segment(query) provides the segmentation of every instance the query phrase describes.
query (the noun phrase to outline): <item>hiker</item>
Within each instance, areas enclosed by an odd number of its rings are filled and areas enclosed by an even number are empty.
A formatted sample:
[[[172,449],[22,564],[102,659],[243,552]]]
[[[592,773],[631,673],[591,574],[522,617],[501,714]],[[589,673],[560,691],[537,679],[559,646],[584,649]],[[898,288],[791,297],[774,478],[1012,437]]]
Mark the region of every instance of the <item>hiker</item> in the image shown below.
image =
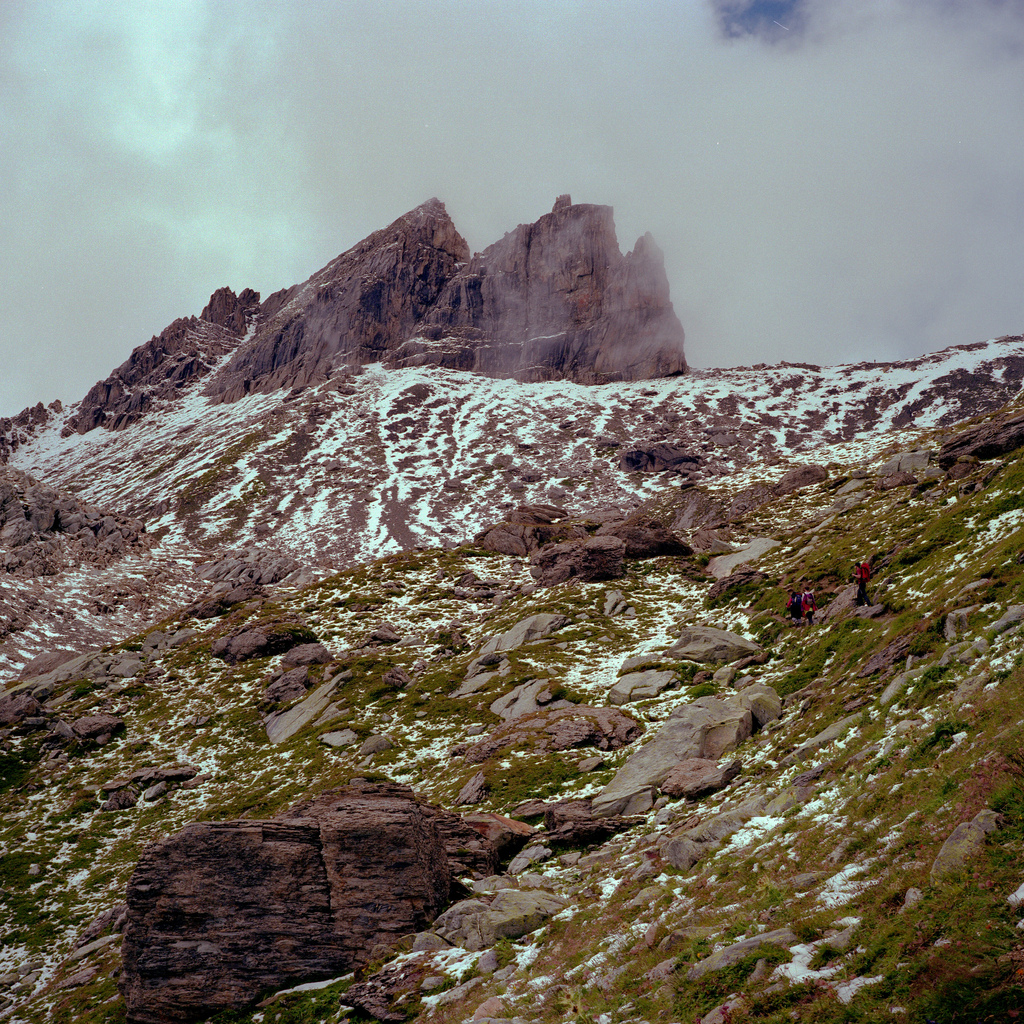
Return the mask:
[[[802,598],[800,593],[796,590],[791,590],[786,606],[792,617],[792,625],[799,626],[802,620]]]
[[[801,602],[804,620],[807,625],[813,624],[813,619],[814,613],[817,609],[815,599],[813,593],[806,584],[801,598]]]
[[[854,572],[854,578],[857,584],[857,591],[856,604],[859,606],[869,605],[870,603],[867,592],[867,584],[871,576],[871,571],[869,563],[866,559],[862,559],[855,567]]]

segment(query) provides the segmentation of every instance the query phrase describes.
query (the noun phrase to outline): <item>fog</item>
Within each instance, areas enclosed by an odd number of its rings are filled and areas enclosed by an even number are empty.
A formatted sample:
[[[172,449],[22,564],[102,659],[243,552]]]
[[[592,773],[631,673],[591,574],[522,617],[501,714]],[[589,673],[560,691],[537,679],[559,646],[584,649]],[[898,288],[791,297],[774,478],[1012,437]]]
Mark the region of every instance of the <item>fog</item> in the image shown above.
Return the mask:
[[[1019,0],[696,0],[664,2],[273,2],[9,3],[0,6],[0,199],[5,240],[0,257],[0,416],[40,400],[74,400],[176,317],[198,313],[216,287],[273,291],[301,280],[356,241],[436,194],[475,251],[549,210],[558,194],[612,206],[623,251],[649,229],[665,254],[674,305],[687,333],[687,359],[695,366],[788,361],[839,362],[907,356],[1024,330],[1024,4]]]

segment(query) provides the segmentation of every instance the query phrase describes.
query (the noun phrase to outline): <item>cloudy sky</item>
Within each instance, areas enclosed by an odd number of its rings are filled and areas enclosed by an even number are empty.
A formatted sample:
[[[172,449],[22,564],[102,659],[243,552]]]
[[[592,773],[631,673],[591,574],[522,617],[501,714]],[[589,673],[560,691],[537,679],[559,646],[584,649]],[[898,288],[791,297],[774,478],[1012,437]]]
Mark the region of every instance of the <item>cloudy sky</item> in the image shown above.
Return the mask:
[[[217,286],[254,287],[265,295],[306,277],[338,253],[432,195],[440,197],[474,250],[548,211],[558,193],[613,206],[623,250],[649,229],[664,250],[674,303],[687,332],[687,356],[695,367],[801,359],[822,362],[896,358],[1024,330],[1024,0],[535,0],[245,1],[3,0],[0,11],[0,416],[54,396],[72,402],[175,317],[199,312]]]

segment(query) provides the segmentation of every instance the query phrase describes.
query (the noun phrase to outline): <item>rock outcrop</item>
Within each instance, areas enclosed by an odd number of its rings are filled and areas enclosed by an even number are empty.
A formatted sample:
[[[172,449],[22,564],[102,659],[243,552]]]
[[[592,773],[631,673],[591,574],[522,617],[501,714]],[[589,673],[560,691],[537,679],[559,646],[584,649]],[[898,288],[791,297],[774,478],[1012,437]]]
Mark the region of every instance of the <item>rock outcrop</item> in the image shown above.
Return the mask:
[[[618,248],[611,207],[573,203],[567,194],[558,198],[552,211],[532,224],[522,225],[474,257],[447,285],[415,335],[392,356],[396,365],[431,363],[524,380],[569,379],[585,382],[644,379],[685,372],[684,333],[671,305],[662,254],[648,233],[639,239],[633,251],[623,256]]]
[[[433,198],[347,250],[304,283],[271,295],[260,308],[260,321],[252,340],[241,349],[207,390],[221,401],[233,401],[252,391],[266,392],[285,387],[300,387],[325,379],[335,365],[374,363],[386,358],[412,334],[459,266],[469,259],[469,249],[441,202]]]
[[[375,944],[391,942],[432,922],[448,899],[451,877],[444,844],[436,826],[405,786],[353,784],[327,800],[299,808],[307,816],[265,821],[246,820],[190,824],[175,835],[146,847],[127,889],[128,918],[122,947],[123,971],[119,983],[131,1022],[194,1021],[226,1009],[240,1009],[265,989],[340,974],[364,962]]]
[[[125,362],[106,379],[93,386],[64,430],[84,434],[100,426],[113,430],[120,430],[139,420],[156,401],[175,397],[184,386],[210,373],[219,360],[237,345],[259,308],[259,293],[246,288],[237,296],[227,287],[213,294],[201,317],[192,316],[176,320],[148,342],[136,348]]]

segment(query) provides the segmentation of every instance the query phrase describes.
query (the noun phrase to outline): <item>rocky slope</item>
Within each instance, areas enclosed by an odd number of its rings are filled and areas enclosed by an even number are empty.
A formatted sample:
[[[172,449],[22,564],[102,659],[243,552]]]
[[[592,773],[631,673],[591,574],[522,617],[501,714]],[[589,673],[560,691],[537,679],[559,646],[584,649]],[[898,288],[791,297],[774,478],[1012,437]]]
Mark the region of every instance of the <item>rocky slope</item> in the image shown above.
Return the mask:
[[[151,557],[192,557],[174,584],[183,599],[94,649],[37,664],[3,695],[3,1003],[6,1020],[105,1021],[132,1019],[168,1019],[139,996],[154,980],[184,991],[197,974],[261,955],[268,936],[250,922],[253,944],[227,950],[170,890],[159,927],[174,955],[148,963],[141,987],[137,952],[147,890],[231,821],[273,845],[288,836],[295,864],[328,864],[312,810],[324,792],[408,785],[425,804],[490,818],[475,840],[445,838],[437,818],[422,827],[426,849],[439,838],[461,887],[380,942],[368,937],[350,969],[319,960],[245,989],[234,1003],[194,1001],[184,1013],[235,1021],[339,1020],[353,1012],[383,1020],[674,1021],[1010,1020],[1024,1008],[1024,770],[1019,709],[1024,678],[1024,456],[1019,403],[1020,338],[886,368],[766,368],[588,390],[569,383],[502,384],[429,367],[337,377],[284,403],[256,394],[205,419],[198,386],[122,431],[65,436],[58,418],[18,445],[13,459],[112,508],[169,503],[150,517]],[[792,627],[782,612],[787,587],[809,583],[821,609],[813,626]],[[244,921],[249,894],[230,887],[231,848],[219,845],[218,903]],[[856,608],[849,571],[864,556],[872,561],[871,605]],[[275,934],[313,934],[309,912],[296,910]],[[361,911],[383,927],[403,919],[368,896]],[[133,459],[148,438],[170,465]],[[12,678],[31,650],[7,656]]]

